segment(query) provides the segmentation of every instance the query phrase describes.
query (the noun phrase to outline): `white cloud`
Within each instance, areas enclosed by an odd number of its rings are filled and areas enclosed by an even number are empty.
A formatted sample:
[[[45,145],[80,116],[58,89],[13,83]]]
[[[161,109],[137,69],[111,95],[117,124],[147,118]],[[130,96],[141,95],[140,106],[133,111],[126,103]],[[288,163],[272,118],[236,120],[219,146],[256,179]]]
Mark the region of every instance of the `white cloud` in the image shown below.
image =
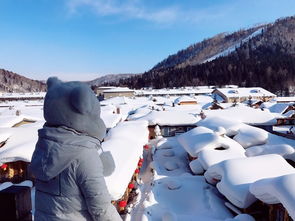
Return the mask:
[[[159,8],[149,8],[143,4],[143,1],[135,0],[71,0],[67,0],[67,5],[68,9],[71,14],[79,13],[82,8],[86,8],[91,10],[95,13],[100,16],[118,16],[123,18],[134,19],[139,19],[159,23],[170,24],[178,22],[187,22],[196,23],[200,22],[204,20],[213,19],[220,16],[222,16],[225,14],[221,10],[217,9],[210,11],[212,9],[200,10],[186,10],[175,5],[167,7]]]
[[[125,18],[136,19],[140,19],[144,20],[157,22],[161,23],[172,22],[176,20],[178,12],[177,9],[172,7],[168,8],[153,10],[149,10],[140,3],[139,1],[135,0],[120,1],[116,0],[67,0],[67,6],[71,14],[78,13],[81,8],[87,8],[91,10],[95,13],[100,16],[110,16],[115,15],[120,16]]]

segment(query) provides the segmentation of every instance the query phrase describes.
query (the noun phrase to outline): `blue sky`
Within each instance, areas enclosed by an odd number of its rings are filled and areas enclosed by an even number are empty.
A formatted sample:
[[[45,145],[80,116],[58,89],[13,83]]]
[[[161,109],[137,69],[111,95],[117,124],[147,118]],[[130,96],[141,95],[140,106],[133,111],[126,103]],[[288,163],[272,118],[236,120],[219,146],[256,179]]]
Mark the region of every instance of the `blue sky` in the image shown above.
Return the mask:
[[[242,28],[246,28],[258,23],[264,23],[271,22],[280,17],[295,15],[295,0],[124,0],[0,0],[0,68],[4,68],[34,79],[45,79],[52,75],[57,76],[64,80],[90,80],[105,74],[128,73],[140,73],[148,70],[167,56],[187,47],[192,44],[222,32],[231,32]]]

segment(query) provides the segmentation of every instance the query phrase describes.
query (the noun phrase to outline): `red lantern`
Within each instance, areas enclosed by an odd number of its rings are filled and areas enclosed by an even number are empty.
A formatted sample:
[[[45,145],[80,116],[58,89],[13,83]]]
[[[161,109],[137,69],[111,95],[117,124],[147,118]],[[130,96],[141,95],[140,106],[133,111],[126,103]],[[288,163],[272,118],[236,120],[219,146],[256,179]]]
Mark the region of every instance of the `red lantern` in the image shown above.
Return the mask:
[[[133,189],[134,188],[134,184],[133,183],[129,183],[128,187],[129,189]]]
[[[2,164],[1,167],[1,169],[6,170],[8,166],[7,164]]]
[[[144,144],[144,149],[147,149],[145,150],[149,149],[149,145],[147,143],[145,146]]]
[[[138,169],[136,169],[135,172],[137,174],[139,174],[140,170]]]
[[[139,158],[141,159],[138,161],[143,163],[144,161],[144,159],[143,158]]]
[[[127,205],[127,201],[121,200],[123,201],[119,201],[119,204],[118,204],[120,208],[125,208]]]
[[[138,167],[141,167],[142,166],[142,162],[138,162]]]

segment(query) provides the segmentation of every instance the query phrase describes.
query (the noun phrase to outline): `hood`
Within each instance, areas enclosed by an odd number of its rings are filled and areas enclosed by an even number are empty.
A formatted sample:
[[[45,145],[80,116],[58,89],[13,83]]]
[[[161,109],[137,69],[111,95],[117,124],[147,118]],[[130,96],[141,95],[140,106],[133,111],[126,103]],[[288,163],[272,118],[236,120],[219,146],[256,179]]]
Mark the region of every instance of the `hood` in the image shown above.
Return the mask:
[[[104,122],[100,117],[101,108],[100,110],[100,104],[97,98],[94,93],[89,86],[85,83],[80,82],[76,81],[68,82],[63,82],[56,78],[52,77],[47,80],[47,92],[44,101],[44,105],[43,114],[47,124],[54,127],[65,126],[73,129],[82,133],[85,133],[91,136],[96,137],[101,140],[105,137],[106,129]]]
[[[73,160],[74,160],[87,149],[100,149],[100,141],[97,139],[77,132],[71,129],[64,127],[49,127],[45,126],[38,131],[39,138],[34,152],[32,158],[30,166],[30,170],[35,177],[40,180],[47,181],[51,179],[61,173],[64,169],[68,167]]]

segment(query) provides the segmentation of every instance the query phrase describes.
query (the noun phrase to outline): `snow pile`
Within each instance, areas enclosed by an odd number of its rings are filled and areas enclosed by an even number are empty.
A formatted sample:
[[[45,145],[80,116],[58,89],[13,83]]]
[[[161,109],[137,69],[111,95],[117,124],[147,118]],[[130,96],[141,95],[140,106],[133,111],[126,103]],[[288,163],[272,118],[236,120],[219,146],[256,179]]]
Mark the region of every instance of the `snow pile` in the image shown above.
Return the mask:
[[[34,127],[18,127],[16,128],[0,128],[0,132],[2,139],[7,140],[4,146],[0,148],[0,164],[1,164],[9,162],[13,162],[21,160],[26,162],[30,162],[31,161],[31,157],[35,148],[35,144],[37,143],[38,137],[38,132],[36,128]]]
[[[216,184],[218,190],[232,203],[237,206],[241,208],[246,208],[252,204],[256,199],[249,191],[250,184],[258,180],[290,174],[295,173],[295,169],[289,164],[285,160],[285,159],[278,155],[273,154],[271,155],[266,155],[247,158],[236,159],[226,160],[212,166],[205,172],[205,177],[208,182],[212,184]]]
[[[232,120],[225,119],[221,117],[217,116],[207,116],[206,118],[197,122],[197,126],[201,126],[209,128],[214,131],[218,129],[218,127],[222,127],[225,128],[227,137],[228,136],[233,136],[237,134],[238,134],[239,129],[244,125],[242,123]]]
[[[268,138],[268,132],[262,129],[246,125],[245,125],[241,128],[240,128],[237,135],[235,135],[233,139],[243,146],[245,148],[246,148],[257,145],[261,145],[266,143]]]
[[[186,151],[193,157],[197,157],[201,154],[200,162],[207,168],[211,163],[218,162],[224,158],[227,154],[229,158],[230,157],[237,156],[242,156],[245,150],[236,142],[226,136],[219,136],[220,130],[214,132],[208,128],[202,127],[197,127],[185,133],[178,136],[177,138],[179,142]],[[200,153],[205,149],[207,151],[202,154]]]
[[[114,172],[109,176],[105,177],[105,180],[112,198],[113,200],[117,200],[122,197],[128,185],[137,166],[138,161],[142,154],[143,150],[143,145],[148,142],[148,123],[145,121],[130,121],[119,123],[116,127],[112,128],[108,133],[102,144],[103,151],[110,151],[113,157],[116,167]]]
[[[267,145],[253,146],[247,149],[246,152],[246,156],[250,157],[255,156],[269,154],[277,154],[282,156],[287,159],[289,158],[287,157],[295,153],[294,147],[291,146],[287,144],[280,144],[278,145]]]
[[[245,151],[241,145],[230,139],[227,139],[227,144],[230,145],[228,149],[219,150],[213,149],[205,149],[201,151],[198,155],[198,159],[204,169],[206,170],[211,166],[220,162],[224,160],[247,157],[245,155]]]
[[[172,126],[181,125],[194,125],[198,120],[199,119],[193,115],[195,114],[184,111],[174,111],[171,110],[167,111],[152,111],[148,114],[145,116],[141,118],[138,119],[141,120],[147,120],[149,123],[149,125],[168,125]]]
[[[295,155],[294,151],[295,145],[295,140],[289,139],[269,133],[268,135],[268,139],[266,144],[257,146],[254,146],[247,148],[246,153],[247,156],[253,156],[267,154],[274,154],[272,153],[278,154],[282,156],[287,159],[289,159],[295,161]]]
[[[287,210],[290,216],[295,220],[295,188],[294,190],[295,182],[295,173],[291,174],[273,178],[264,179],[257,181],[250,186],[250,191],[255,197],[268,204],[271,204],[282,203],[283,205]]]

